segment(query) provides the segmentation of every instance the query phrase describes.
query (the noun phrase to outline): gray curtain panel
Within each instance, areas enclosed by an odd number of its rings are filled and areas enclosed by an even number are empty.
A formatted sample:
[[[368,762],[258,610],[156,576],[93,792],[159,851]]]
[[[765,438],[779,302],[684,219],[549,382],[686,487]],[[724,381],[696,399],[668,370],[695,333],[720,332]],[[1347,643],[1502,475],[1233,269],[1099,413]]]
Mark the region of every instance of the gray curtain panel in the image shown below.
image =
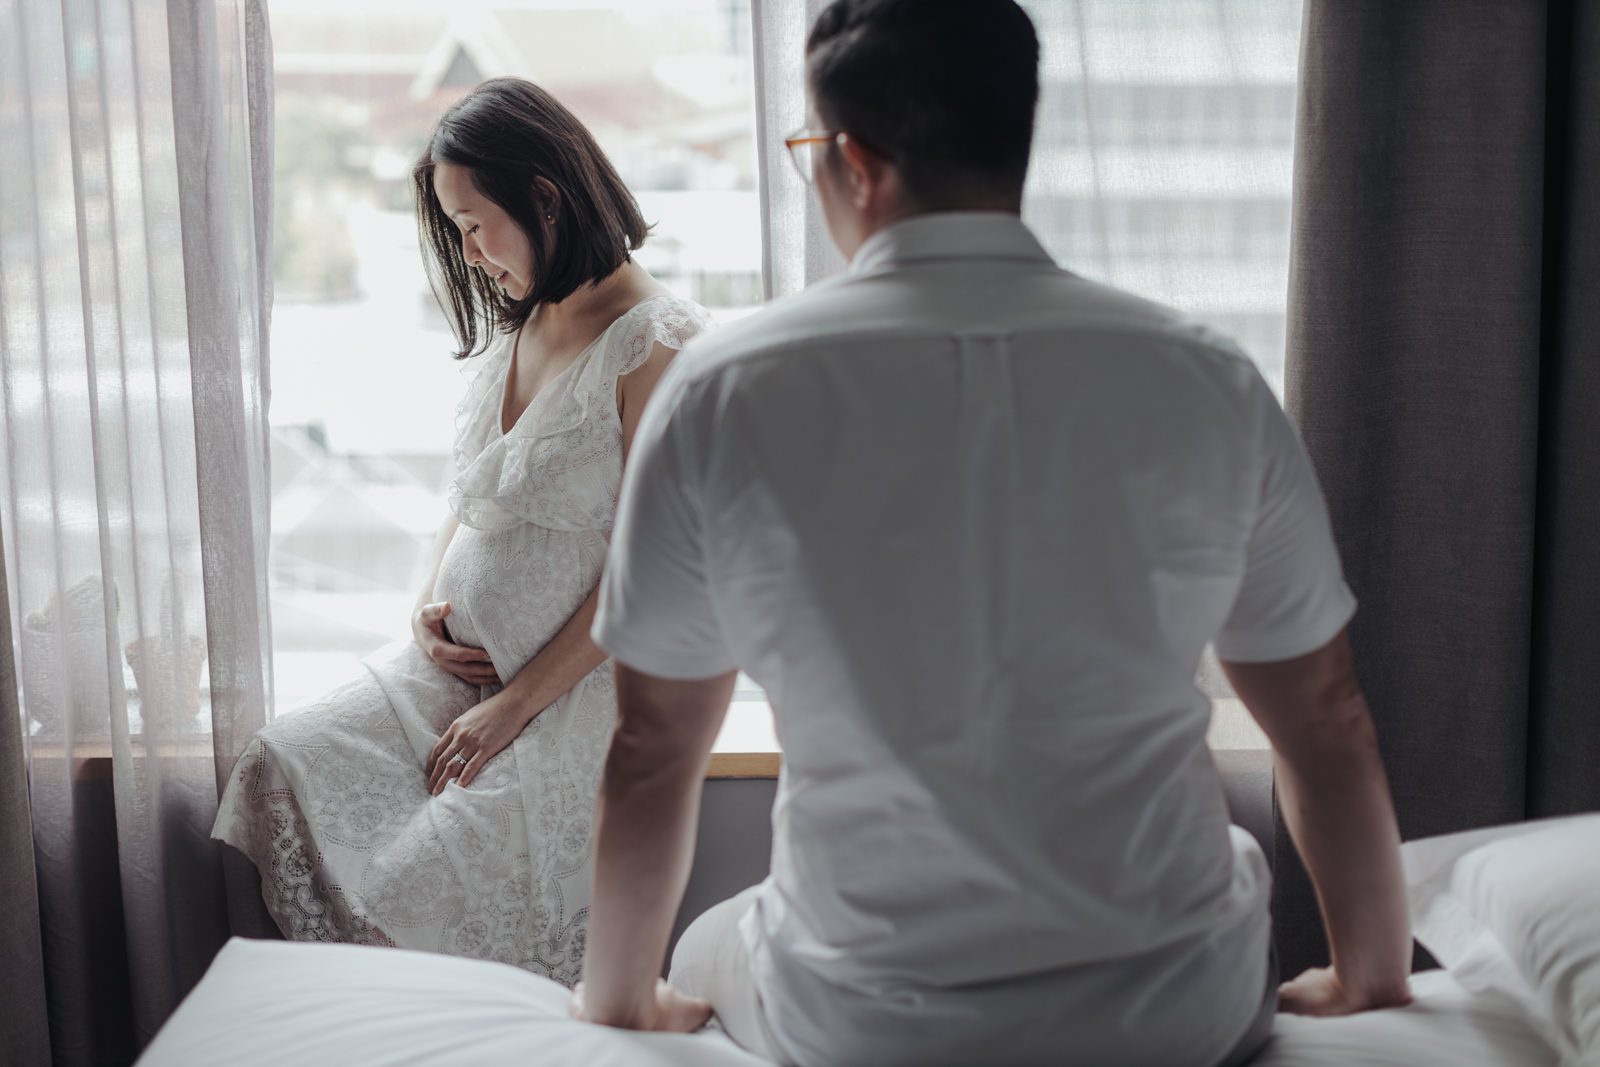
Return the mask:
[[[5,568],[0,564],[0,726],[0,773],[0,959],[4,964],[7,994],[0,998],[0,1049],[6,1062],[20,1064],[47,1063],[51,1057],[45,992],[43,950],[23,737],[10,725],[19,722],[18,687],[13,654]],[[0,538],[0,560],[4,559],[4,543]]]
[[[1309,0],[1305,14],[1291,277],[1287,384],[1290,407],[1322,479],[1350,584],[1362,604],[1351,629],[1359,670],[1372,706],[1405,838],[1600,807],[1600,561],[1593,539],[1600,517],[1600,207],[1600,4],[1567,0]],[[1275,913],[1286,974],[1328,959],[1315,899],[1279,820]]]

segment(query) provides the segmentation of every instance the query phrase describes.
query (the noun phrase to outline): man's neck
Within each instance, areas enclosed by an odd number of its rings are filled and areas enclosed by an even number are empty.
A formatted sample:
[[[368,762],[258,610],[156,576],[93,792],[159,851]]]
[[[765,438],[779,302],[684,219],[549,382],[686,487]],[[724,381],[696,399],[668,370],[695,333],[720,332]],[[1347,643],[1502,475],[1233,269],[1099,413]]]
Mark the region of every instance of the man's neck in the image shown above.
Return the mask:
[[[927,216],[956,213],[995,213],[1020,217],[1022,205],[1020,191],[1015,194],[1000,194],[954,198],[939,201],[895,204],[863,218],[858,249],[880,232],[900,223]]]

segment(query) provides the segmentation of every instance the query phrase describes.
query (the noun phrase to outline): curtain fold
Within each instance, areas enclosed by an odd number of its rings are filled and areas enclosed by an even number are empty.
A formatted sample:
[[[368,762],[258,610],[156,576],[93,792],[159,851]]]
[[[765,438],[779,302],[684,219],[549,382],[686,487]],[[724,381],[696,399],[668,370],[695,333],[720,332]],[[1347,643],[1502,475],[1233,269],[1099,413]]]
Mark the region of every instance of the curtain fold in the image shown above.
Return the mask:
[[[844,262],[832,243],[816,199],[787,156],[784,139],[791,131],[808,124],[805,71],[805,43],[810,27],[829,0],[751,0],[754,49],[758,167],[763,235],[763,279],[766,300],[790,295],[843,268]]]
[[[1591,177],[1600,161],[1600,9],[1568,0],[1528,2],[1313,0],[1307,4],[1298,144],[1290,310],[1289,403],[1326,491],[1349,582],[1362,604],[1351,629],[1357,665],[1373,709],[1405,838],[1600,807],[1600,656],[1600,566],[1590,532],[1600,520],[1600,318],[1600,193]],[[1280,820],[1275,910],[1286,974],[1327,960],[1315,900]]]
[[[1569,0],[1553,6],[1548,35],[1553,50],[1547,80],[1546,254],[1543,262],[1540,420],[1530,707],[1527,816],[1532,818],[1600,808],[1600,623],[1600,553],[1594,548],[1592,532],[1600,527],[1600,323],[1600,194],[1593,174],[1600,165],[1600,11],[1595,4]]]
[[[126,1063],[160,1025],[231,932],[264,932],[255,888],[208,837],[222,780],[270,705],[266,582],[267,514],[266,334],[269,302],[270,48],[261,0],[174,0],[160,5],[97,0],[7,0],[0,11],[0,378],[0,506],[22,691],[21,741],[31,796],[27,819],[8,802],[6,833],[28,831],[36,859],[40,931],[54,1062]]]
[[[0,850],[0,960],[5,961],[9,993],[0,1003],[0,1047],[9,1063],[26,1064],[48,1062],[50,1049],[38,894],[23,739],[11,725],[21,720],[17,702],[18,682],[14,668],[5,568],[0,565],[0,726]],[[0,536],[0,561],[5,557],[4,540]]]

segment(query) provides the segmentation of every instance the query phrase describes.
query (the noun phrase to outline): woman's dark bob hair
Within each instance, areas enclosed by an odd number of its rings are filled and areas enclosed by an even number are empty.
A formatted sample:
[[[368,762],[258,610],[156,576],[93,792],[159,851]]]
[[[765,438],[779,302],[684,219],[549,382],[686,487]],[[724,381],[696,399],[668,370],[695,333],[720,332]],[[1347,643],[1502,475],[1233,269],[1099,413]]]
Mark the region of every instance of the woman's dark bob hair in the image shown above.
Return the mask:
[[[621,267],[645,241],[649,229],[635,200],[589,131],[549,93],[522,78],[499,78],[484,82],[443,114],[413,172],[420,236],[435,296],[452,319],[462,359],[483,351],[493,330],[509,332],[521,328],[539,304],[560,302],[583,286],[603,279]],[[534,281],[531,293],[518,301],[505,296],[483,272],[466,264],[456,226],[445,214],[434,191],[434,167],[444,161],[470,170],[476,190],[505,210],[530,240]],[[546,240],[546,213],[554,215],[554,241]],[[553,201],[539,186],[541,178],[555,189]]]

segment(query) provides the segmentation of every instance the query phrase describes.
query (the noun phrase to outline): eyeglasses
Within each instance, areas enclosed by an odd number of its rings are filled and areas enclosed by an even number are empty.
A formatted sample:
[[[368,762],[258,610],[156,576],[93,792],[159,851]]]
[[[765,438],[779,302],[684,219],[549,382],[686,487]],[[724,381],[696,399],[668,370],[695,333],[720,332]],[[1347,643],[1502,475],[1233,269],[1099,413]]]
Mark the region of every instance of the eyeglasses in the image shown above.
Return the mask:
[[[817,159],[824,148],[835,141],[842,134],[832,131],[821,131],[802,128],[792,132],[784,141],[790,159],[803,181],[809,184],[813,181]]]

